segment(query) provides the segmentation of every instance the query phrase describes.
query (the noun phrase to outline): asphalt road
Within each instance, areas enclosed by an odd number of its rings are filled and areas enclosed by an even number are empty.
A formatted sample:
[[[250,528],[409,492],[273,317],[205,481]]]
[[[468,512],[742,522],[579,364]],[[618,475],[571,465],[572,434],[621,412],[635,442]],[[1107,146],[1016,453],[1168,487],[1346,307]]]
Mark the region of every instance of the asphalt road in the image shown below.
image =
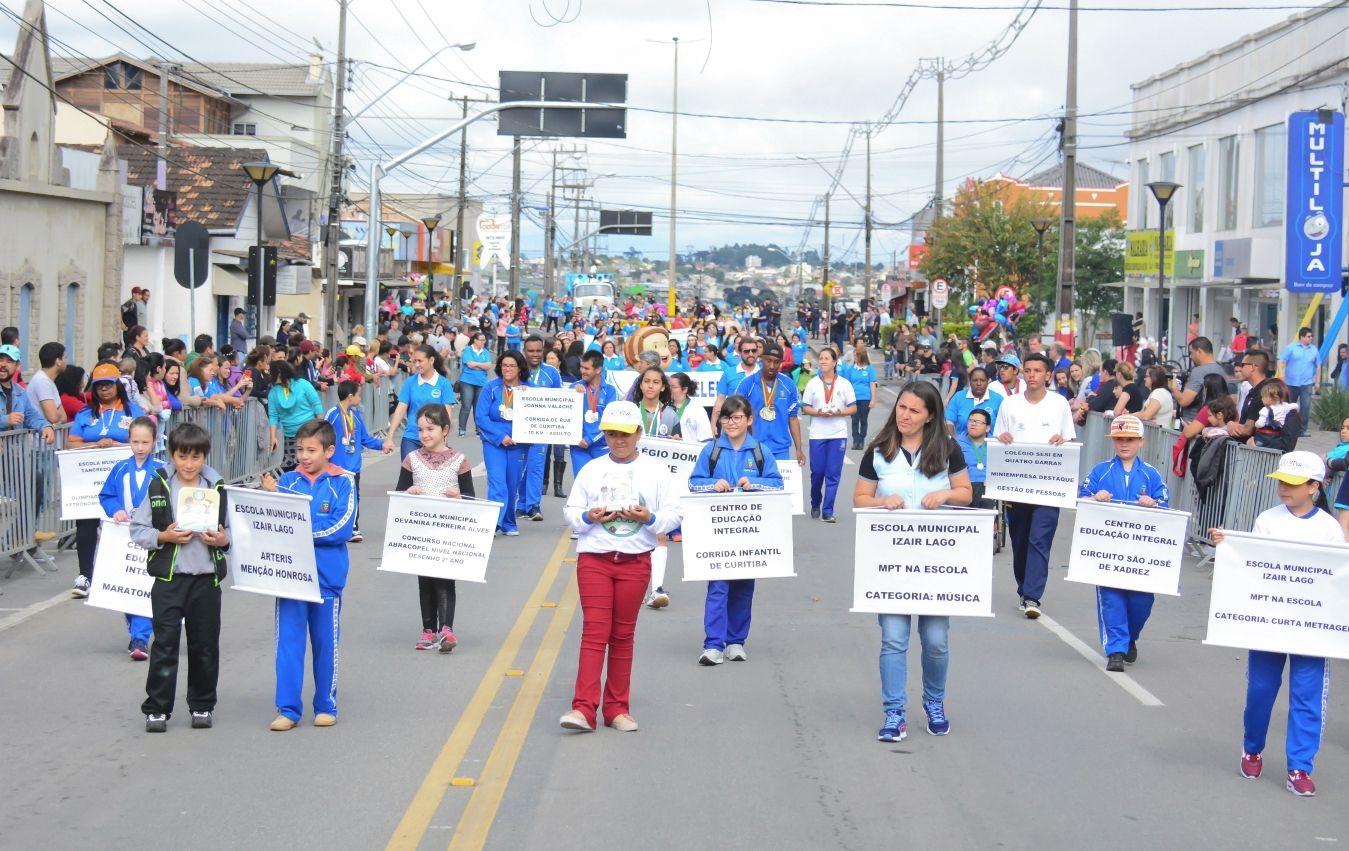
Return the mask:
[[[214,730],[191,731],[182,703],[165,736],[143,733],[144,665],[127,660],[121,616],[64,600],[40,606],[68,589],[74,558],[63,555],[60,575],[42,578],[20,573],[0,587],[0,849],[487,848],[497,849],[694,848],[1311,848],[1349,842],[1349,705],[1333,690],[1313,799],[1297,799],[1282,789],[1285,693],[1275,710],[1264,780],[1247,782],[1237,774],[1245,652],[1201,645],[1210,585],[1206,566],[1187,569],[1180,598],[1160,598],[1127,678],[1105,673],[1096,638],[1094,589],[1063,581],[1068,528],[1061,528],[1043,620],[1020,618],[1006,554],[998,557],[993,618],[954,621],[948,695],[949,737],[927,736],[920,704],[910,701],[908,741],[879,744],[878,630],[874,616],[851,614],[851,513],[841,499],[838,526],[796,518],[797,578],[759,582],[747,663],[700,668],[702,586],[682,583],[677,545],[670,565],[671,608],[641,612],[632,699],[639,733],[565,734],[556,720],[569,706],[580,630],[570,549],[556,498],[545,499],[545,522],[524,524],[521,538],[498,539],[487,585],[460,584],[456,651],[448,656],[413,652],[419,626],[415,579],[376,571],[385,498],[397,466],[381,459],[363,476],[366,543],[351,546],[353,568],[344,604],[338,726],[273,733],[272,604],[256,595],[225,593],[220,694]],[[916,636],[910,667],[910,696],[921,691]],[[849,495],[857,467],[849,464],[841,492]]]

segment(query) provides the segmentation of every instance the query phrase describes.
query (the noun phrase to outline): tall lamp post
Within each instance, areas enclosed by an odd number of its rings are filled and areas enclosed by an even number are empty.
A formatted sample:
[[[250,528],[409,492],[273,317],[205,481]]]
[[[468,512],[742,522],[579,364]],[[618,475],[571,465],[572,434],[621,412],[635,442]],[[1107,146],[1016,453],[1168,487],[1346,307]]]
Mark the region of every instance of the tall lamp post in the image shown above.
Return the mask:
[[[390,239],[391,259],[391,275],[393,274],[396,266],[396,256],[395,258],[396,248],[395,238],[401,229],[392,225],[387,225],[384,230]]]
[[[1170,181],[1154,181],[1146,185],[1159,204],[1158,236],[1159,240],[1157,354],[1159,362],[1165,360],[1163,342],[1166,336],[1165,318],[1166,314],[1164,301],[1165,297],[1165,243],[1166,209],[1168,204],[1181,185]]]
[[[250,161],[241,165],[256,187],[256,240],[257,268],[250,270],[250,299],[254,307],[254,343],[258,339],[265,320],[263,285],[264,270],[265,266],[263,228],[263,194],[264,186],[273,179],[280,169],[279,165],[264,161]]]
[[[1037,284],[1042,283],[1044,267],[1044,244],[1046,230],[1050,223],[1049,219],[1045,218],[1033,218],[1030,223],[1037,233],[1037,246],[1038,256],[1036,274],[1038,279]],[[1058,321],[1058,316],[1055,319],[1055,328],[1057,333]]]
[[[442,219],[439,214],[421,219],[422,224],[428,231],[427,250],[427,274],[426,278],[427,288],[427,299],[429,300],[434,289],[433,262],[433,234]]]

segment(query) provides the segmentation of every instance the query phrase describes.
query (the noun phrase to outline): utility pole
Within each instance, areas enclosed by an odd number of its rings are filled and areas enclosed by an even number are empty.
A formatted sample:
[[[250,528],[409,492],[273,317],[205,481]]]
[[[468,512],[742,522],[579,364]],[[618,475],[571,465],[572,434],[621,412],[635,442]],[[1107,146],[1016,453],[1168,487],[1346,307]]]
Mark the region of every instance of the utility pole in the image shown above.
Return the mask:
[[[678,62],[679,40],[676,36],[672,40],[674,47],[672,111],[671,115],[672,125],[672,140],[670,196],[669,247],[668,256],[669,260],[667,306],[667,315],[671,318],[675,316],[676,298],[676,281],[677,259],[676,236],[677,201],[677,155],[678,79]]]
[[[937,123],[936,166],[932,224],[930,228],[934,227],[942,212],[943,206],[944,182],[944,59],[937,58]],[[941,308],[936,308],[935,314],[937,336],[940,341],[942,335]],[[929,305],[931,296],[929,291]]]
[[[159,113],[157,153],[158,157],[156,183],[156,189],[167,190],[167,168],[169,141],[172,127],[169,94],[169,79],[176,66],[162,61],[159,67]]]
[[[453,303],[459,306],[457,312],[461,319],[464,315],[462,297],[464,283],[465,255],[464,246],[465,210],[467,197],[466,192],[467,127],[461,130],[461,143],[459,171],[459,192],[455,230],[454,235],[455,253],[454,260],[456,285],[452,295]],[[469,97],[463,96],[462,101],[462,118],[467,119]]]
[[[324,300],[325,344],[330,351],[337,352],[336,337],[338,310],[338,272],[340,232],[344,172],[343,157],[344,115],[344,94],[346,86],[346,68],[345,45],[348,0],[339,0],[339,24],[333,113],[331,150],[329,156],[330,182],[327,226],[325,232],[323,260],[325,269]],[[377,329],[364,329],[366,335],[372,340]]]
[[[870,301],[872,294],[872,264],[871,260],[872,238],[872,185],[871,162],[871,132],[869,124],[866,131],[866,195],[864,253],[865,270],[864,275],[864,299]]]
[[[553,297],[556,291],[554,276],[554,252],[556,235],[555,214],[555,198],[557,186],[557,180],[556,176],[558,152],[555,148],[552,152],[552,165],[550,171],[551,178],[545,225],[545,292],[548,297]]]
[[[831,194],[827,192],[824,198],[824,236],[822,258],[822,300],[825,328],[825,339],[829,338],[829,325],[832,321],[831,295],[829,289],[830,255],[830,204]]]
[[[512,224],[511,245],[510,300],[513,305],[519,294],[520,274],[520,231],[521,209],[521,138],[514,136],[512,190]]]
[[[1075,282],[1075,238],[1076,226],[1075,203],[1076,128],[1077,116],[1077,0],[1070,0],[1068,22],[1068,56],[1067,83],[1061,141],[1063,154],[1063,180],[1061,205],[1059,265],[1054,317],[1054,331],[1057,338],[1060,318],[1067,317],[1069,335],[1075,332],[1073,313]],[[1161,340],[1162,329],[1158,328],[1158,339]]]

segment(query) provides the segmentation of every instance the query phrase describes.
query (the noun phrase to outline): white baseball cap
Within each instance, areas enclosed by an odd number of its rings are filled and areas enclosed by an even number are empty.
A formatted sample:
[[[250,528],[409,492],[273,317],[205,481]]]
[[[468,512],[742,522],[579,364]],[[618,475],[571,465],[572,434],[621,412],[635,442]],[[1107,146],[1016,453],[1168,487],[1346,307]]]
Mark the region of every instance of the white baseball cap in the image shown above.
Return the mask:
[[[1324,483],[1326,474],[1325,465],[1319,456],[1310,451],[1295,451],[1284,454],[1280,459],[1278,469],[1266,476],[1288,484],[1300,485],[1312,480]]]
[[[616,401],[607,405],[603,411],[600,424],[600,431],[616,431],[631,434],[637,432],[641,427],[641,415],[637,405],[629,401]]]

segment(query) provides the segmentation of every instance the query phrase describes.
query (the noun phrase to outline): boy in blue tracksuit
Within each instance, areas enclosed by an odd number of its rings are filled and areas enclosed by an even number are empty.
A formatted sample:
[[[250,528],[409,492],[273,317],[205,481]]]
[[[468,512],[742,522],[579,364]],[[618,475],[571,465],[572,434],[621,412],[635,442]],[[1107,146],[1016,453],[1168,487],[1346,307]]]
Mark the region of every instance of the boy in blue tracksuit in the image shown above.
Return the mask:
[[[334,427],[337,442],[332,462],[353,475],[353,489],[356,493],[357,505],[350,542],[359,543],[364,540],[359,530],[359,491],[364,449],[382,450],[384,443],[369,433],[359,406],[361,401],[361,386],[355,381],[343,381],[338,384],[339,404],[330,409],[323,418]]]
[[[704,445],[689,479],[690,493],[783,490],[784,484],[775,457],[748,432],[754,420],[751,402],[737,393],[726,398],[720,410],[720,433],[716,440]],[[705,634],[704,649],[698,663],[707,666],[718,665],[725,661],[747,661],[744,645],[750,630],[752,605],[755,583],[753,579],[709,581],[704,616]]]
[[[296,435],[297,468],[274,480],[268,474],[263,477],[263,489],[307,495],[311,501],[312,539],[322,598],[321,604],[278,597],[276,604],[276,703],[279,714],[269,727],[273,731],[293,730],[302,715],[302,694],[307,635],[313,647],[315,692],[313,698],[314,726],[330,727],[337,723],[337,665],[340,630],[341,599],[349,568],[347,544],[351,536],[356,509],[356,495],[351,478],[346,471],[331,462],[336,450],[336,432],[326,420],[313,420],[301,426]]]
[[[604,358],[600,352],[591,350],[582,354],[579,368],[581,379],[572,386],[585,395],[585,401],[582,425],[582,442],[569,450],[575,475],[591,460],[608,454],[608,446],[599,424],[600,414],[608,404],[618,399],[618,393],[615,387],[603,380],[604,368]]]
[[[149,416],[140,416],[133,420],[128,429],[128,441],[133,453],[131,457],[119,461],[110,471],[99,494],[100,505],[107,516],[120,523],[129,523],[134,510],[145,500],[151,480],[164,465],[152,455],[157,440],[159,423]],[[149,644],[153,630],[152,618],[125,614],[129,637],[128,654],[133,661],[145,661],[149,655]]]
[[[1096,465],[1080,485],[1079,498],[1101,501],[1116,501],[1148,507],[1169,508],[1169,490],[1158,470],[1136,457],[1143,442],[1143,424],[1136,416],[1126,414],[1116,417],[1111,424],[1109,434],[1116,452],[1115,457]],[[1151,593],[1098,586],[1098,616],[1101,639],[1108,660],[1106,671],[1123,672],[1125,662],[1132,663],[1137,659],[1137,641],[1153,607],[1154,597]]]

